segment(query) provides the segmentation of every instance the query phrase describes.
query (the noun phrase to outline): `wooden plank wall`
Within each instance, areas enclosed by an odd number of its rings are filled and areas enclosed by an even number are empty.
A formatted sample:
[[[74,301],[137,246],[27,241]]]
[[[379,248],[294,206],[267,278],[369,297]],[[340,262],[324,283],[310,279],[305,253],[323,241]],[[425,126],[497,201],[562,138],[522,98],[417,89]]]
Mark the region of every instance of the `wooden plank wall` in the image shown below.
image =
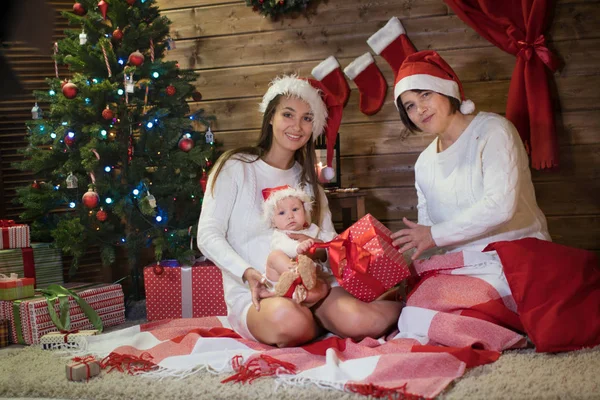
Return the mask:
[[[365,41],[393,16],[399,17],[417,50],[436,49],[453,66],[463,82],[467,94],[481,110],[504,113],[514,58],[491,45],[460,20],[441,0],[393,1],[330,0],[318,2],[308,15],[292,19],[288,17],[275,22],[256,13],[242,1],[208,0],[158,0],[161,11],[173,21],[171,35],[176,41],[176,48],[168,53],[167,59],[178,60],[182,68],[193,68],[201,74],[195,85],[204,97],[201,102],[192,103],[193,108],[203,108],[216,115],[216,137],[227,148],[254,143],[262,119],[256,107],[270,80],[277,74],[295,72],[307,77],[315,65],[328,56],[335,55],[343,68],[358,56],[370,50]],[[595,27],[600,21],[600,2],[588,0],[558,0],[548,37],[549,45],[565,62],[565,67],[554,75],[553,92],[555,97],[561,165],[557,172],[533,172],[539,204],[547,216],[552,236],[559,243],[600,251],[600,91],[600,33]],[[367,210],[394,230],[400,228],[402,216],[416,218],[413,165],[419,153],[433,138],[404,131],[392,101],[393,71],[381,57],[374,58],[390,86],[384,108],[374,116],[364,116],[358,109],[359,94],[355,85],[350,81],[352,91],[340,128],[342,185],[365,189]],[[334,218],[339,221],[340,213],[334,213]]]
[[[491,45],[458,19],[441,0],[377,0],[366,2],[359,0],[321,0],[306,16],[274,22],[255,13],[241,0],[158,0],[161,11],[172,20],[172,36],[176,41],[176,49],[169,51],[166,58],[179,61],[181,68],[192,68],[201,73],[196,84],[203,97],[203,101],[191,103],[193,109],[203,108],[216,115],[215,134],[225,149],[252,143],[258,135],[260,120],[257,105],[270,80],[277,74],[295,72],[307,76],[316,64],[330,55],[335,55],[343,67],[369,49],[365,40],[394,16],[399,17],[417,49],[437,49],[457,71],[468,95],[482,110],[504,113],[514,58]],[[547,215],[552,236],[559,243],[600,251],[600,91],[600,32],[595,28],[600,22],[600,2],[596,0],[558,0],[548,39],[551,47],[565,62],[564,68],[555,74],[553,83],[560,148],[561,168],[554,172],[533,172],[539,204]],[[390,87],[385,106],[373,117],[364,116],[358,109],[359,94],[354,83],[340,130],[343,185],[360,187],[367,192],[367,211],[395,230],[401,226],[401,216],[416,218],[413,165],[419,153],[433,138],[422,135],[410,135],[403,129],[392,101],[393,72],[381,57],[375,58]],[[27,95],[0,102],[0,193],[2,200],[0,218],[16,219],[22,210],[12,202],[16,187],[32,182],[32,176],[13,169],[10,164],[21,159],[16,150],[26,146],[24,123],[30,116],[34,96]],[[28,90],[45,89],[44,78],[55,75],[51,58],[37,55],[25,46],[15,44],[4,51],[19,73]],[[97,252],[91,251],[73,280],[104,280]],[[51,0],[57,11],[72,8],[73,0]],[[67,24],[59,17],[53,40],[60,38]],[[111,274],[115,279],[128,273],[124,266]],[[333,216],[340,222],[341,216],[337,211]],[[60,75],[69,73],[61,66]]]
[[[8,43],[2,52],[20,79],[26,94],[21,95],[15,95],[0,101],[0,219],[10,219],[19,220],[19,215],[22,211],[22,206],[12,203],[16,196],[16,188],[29,184],[33,181],[33,176],[29,173],[23,172],[12,167],[13,163],[21,160],[22,156],[18,153],[18,149],[27,147],[25,122],[31,118],[31,109],[34,104],[33,90],[44,90],[48,88],[45,79],[56,75],[52,56],[52,43],[64,37],[64,30],[70,28],[67,21],[60,15],[60,11],[72,10],[74,0],[51,0],[46,2],[54,8],[56,15],[54,34],[48,41],[48,49],[36,49],[28,47],[26,43]],[[80,261],[80,268],[76,275],[69,277],[68,272],[71,261],[71,257],[64,257],[64,275],[66,280],[79,281],[99,281],[110,280],[102,269],[98,250],[94,249]],[[64,78],[69,76],[69,71],[65,66],[59,65],[59,77]],[[40,104],[43,110],[47,110],[47,105]],[[31,18],[39,18],[35,15]],[[118,278],[122,275],[114,275]]]

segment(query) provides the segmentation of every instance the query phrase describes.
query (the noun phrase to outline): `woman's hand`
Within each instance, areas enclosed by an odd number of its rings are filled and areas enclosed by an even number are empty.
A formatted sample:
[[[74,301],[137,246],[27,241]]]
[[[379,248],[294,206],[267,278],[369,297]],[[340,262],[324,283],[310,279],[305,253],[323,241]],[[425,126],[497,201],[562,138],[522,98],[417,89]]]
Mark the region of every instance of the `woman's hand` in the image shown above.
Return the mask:
[[[255,307],[257,311],[260,311],[260,302],[262,299],[271,297],[275,296],[275,292],[271,292],[267,289],[272,285],[269,282],[260,272],[253,268],[247,268],[242,277],[243,280],[248,283],[252,296],[252,302]]]
[[[425,250],[435,247],[436,244],[431,235],[431,227],[418,224],[408,220],[407,218],[403,218],[403,223],[409,228],[400,230],[392,234],[390,238],[394,239],[392,243],[395,246],[404,245],[398,250],[401,254],[413,248],[417,249],[411,257],[413,261],[419,257]]]

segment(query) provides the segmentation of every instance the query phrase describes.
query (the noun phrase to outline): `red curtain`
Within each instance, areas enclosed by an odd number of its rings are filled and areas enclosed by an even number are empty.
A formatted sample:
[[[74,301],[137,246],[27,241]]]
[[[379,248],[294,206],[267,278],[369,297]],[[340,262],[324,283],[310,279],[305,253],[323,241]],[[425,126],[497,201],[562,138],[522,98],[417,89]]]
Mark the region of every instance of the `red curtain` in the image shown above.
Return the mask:
[[[553,109],[548,85],[549,71],[555,72],[559,65],[558,61],[545,45],[544,32],[548,29],[550,13],[554,4],[554,0],[444,0],[460,19],[497,47],[517,57],[516,63],[511,80],[506,111],[506,117],[516,126],[531,157],[532,167],[536,169],[550,168],[558,165],[558,150]]]

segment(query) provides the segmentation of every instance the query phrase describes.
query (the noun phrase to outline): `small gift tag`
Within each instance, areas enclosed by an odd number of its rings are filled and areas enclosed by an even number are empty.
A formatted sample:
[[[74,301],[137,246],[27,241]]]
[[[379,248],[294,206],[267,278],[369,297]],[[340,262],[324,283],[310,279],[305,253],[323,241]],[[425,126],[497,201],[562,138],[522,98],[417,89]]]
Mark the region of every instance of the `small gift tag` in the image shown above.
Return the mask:
[[[126,92],[129,93],[134,93],[135,86],[134,82],[131,81],[126,84]]]

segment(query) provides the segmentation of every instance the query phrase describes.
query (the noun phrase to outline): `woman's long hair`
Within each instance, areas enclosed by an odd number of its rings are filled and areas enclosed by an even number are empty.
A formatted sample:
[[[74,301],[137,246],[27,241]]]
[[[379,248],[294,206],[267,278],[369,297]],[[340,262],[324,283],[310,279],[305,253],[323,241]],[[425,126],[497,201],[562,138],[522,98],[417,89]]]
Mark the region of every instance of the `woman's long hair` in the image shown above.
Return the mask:
[[[227,160],[238,154],[248,154],[258,156],[253,160],[247,160],[243,157],[237,158],[241,161],[251,163],[256,161],[264,156],[271,148],[273,140],[273,130],[270,122],[281,99],[281,95],[277,95],[269,104],[264,113],[260,136],[256,145],[252,146],[241,147],[227,151],[219,158],[211,175],[213,191],[217,182],[217,178]],[[306,144],[295,152],[294,158],[302,167],[301,182],[308,184],[312,189],[315,199],[312,213],[316,218],[316,224],[321,226],[322,220],[321,209],[320,186],[318,182],[316,170],[316,155],[314,142],[311,136]]]

